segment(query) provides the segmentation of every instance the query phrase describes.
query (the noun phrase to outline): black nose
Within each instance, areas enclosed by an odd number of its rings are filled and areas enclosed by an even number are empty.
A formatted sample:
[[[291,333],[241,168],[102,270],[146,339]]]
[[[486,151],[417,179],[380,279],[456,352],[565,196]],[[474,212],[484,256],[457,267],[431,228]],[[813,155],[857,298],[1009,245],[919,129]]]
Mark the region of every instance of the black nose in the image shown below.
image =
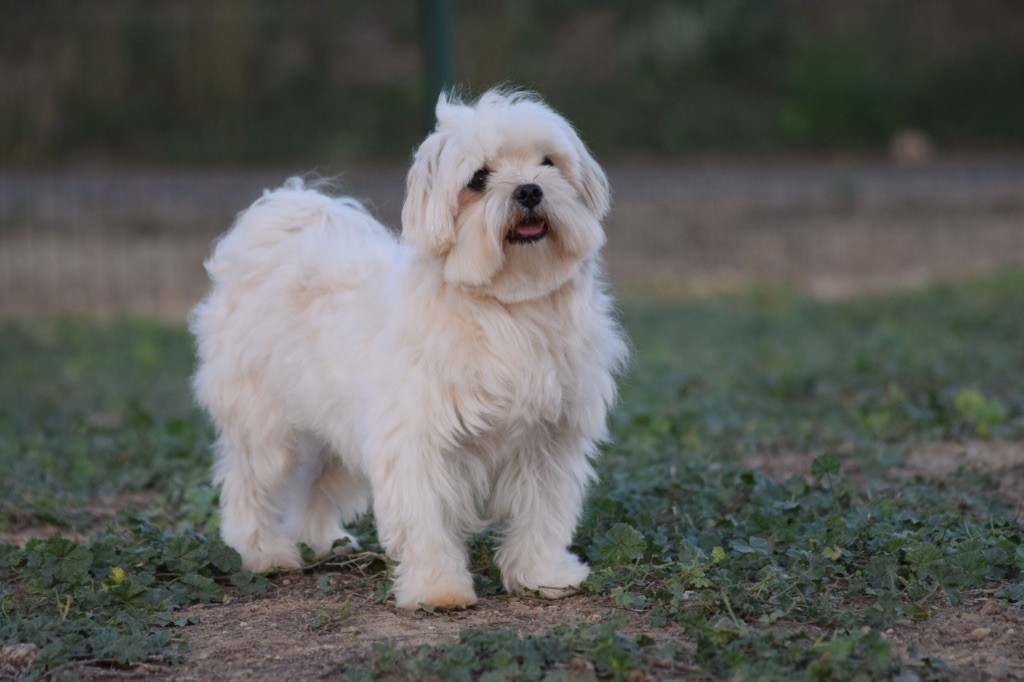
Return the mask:
[[[514,199],[525,208],[531,209],[537,206],[541,201],[543,197],[543,191],[539,185],[531,183],[518,186],[513,195]]]

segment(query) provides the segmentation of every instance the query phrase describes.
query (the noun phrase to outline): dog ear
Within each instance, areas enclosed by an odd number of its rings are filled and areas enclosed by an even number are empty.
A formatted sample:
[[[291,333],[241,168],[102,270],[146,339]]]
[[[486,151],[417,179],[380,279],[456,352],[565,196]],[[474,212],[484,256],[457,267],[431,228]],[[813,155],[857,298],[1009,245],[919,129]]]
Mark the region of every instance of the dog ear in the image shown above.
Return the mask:
[[[435,107],[435,115],[437,119],[437,131],[451,130],[467,127],[469,122],[473,117],[474,109],[461,102],[455,92],[449,93],[441,92]]]
[[[440,168],[450,133],[442,131],[437,131],[428,136],[418,149],[407,177],[406,195],[402,211],[403,238],[415,247],[433,256],[441,256],[448,252],[454,243],[455,231],[454,218],[457,206],[457,193],[444,186],[445,178]]]
[[[580,168],[580,197],[583,202],[599,220],[603,219],[611,208],[611,190],[605,173],[581,140],[576,137],[576,144]]]

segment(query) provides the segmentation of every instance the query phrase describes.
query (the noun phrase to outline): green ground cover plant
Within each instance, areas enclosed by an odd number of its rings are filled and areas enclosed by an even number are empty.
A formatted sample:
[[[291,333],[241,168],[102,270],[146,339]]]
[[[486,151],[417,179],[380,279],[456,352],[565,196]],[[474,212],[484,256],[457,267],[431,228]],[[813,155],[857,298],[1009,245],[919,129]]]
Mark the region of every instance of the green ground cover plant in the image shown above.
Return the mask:
[[[763,679],[943,679],[953,675],[943,657],[916,653],[898,657],[883,633],[896,619],[927,620],[936,604],[957,604],[975,588],[992,589],[999,608],[1020,614],[1024,600],[1024,525],[990,474],[967,466],[946,475],[906,468],[910,455],[934,441],[1024,441],[1024,274],[1018,271],[914,292],[830,302],[811,301],[785,289],[762,289],[706,300],[674,301],[626,298],[622,315],[636,345],[635,364],[625,379],[613,431],[575,548],[595,567],[581,599],[611,599],[622,615],[599,623],[567,623],[538,634],[471,627],[457,641],[411,647],[383,641],[358,660],[337,661],[337,673],[351,679],[527,679],[626,678],[639,672]],[[72,674],[83,661],[122,669],[144,661],[173,665],[183,657],[194,616],[181,613],[184,606],[264,593],[281,578],[252,575],[217,537],[216,492],[208,483],[209,426],[188,396],[192,344],[183,328],[141,320],[38,319],[0,322],[0,530],[8,544],[0,544],[0,646],[26,642],[38,646],[28,676]],[[473,561],[481,594],[498,594],[498,578],[485,536],[474,543]],[[387,565],[371,556],[359,566],[374,579],[379,600],[387,598]],[[328,591],[333,573],[352,569],[326,563],[308,569]],[[365,549],[378,550],[370,521],[355,527]],[[758,464],[787,458],[807,465],[796,470]],[[324,613],[319,628],[350,616]]]

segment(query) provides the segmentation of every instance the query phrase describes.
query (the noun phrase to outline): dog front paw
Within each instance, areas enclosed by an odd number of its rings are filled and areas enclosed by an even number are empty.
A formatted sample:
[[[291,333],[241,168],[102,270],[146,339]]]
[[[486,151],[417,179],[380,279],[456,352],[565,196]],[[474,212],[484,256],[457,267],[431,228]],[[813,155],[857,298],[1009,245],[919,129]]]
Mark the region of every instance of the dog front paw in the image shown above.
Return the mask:
[[[454,576],[449,579],[433,580],[418,580],[416,576],[403,576],[396,579],[394,594],[397,606],[404,609],[414,610],[426,606],[444,610],[460,610],[470,607],[478,601],[473,589],[471,576],[467,572],[465,576]]]
[[[512,595],[536,594],[547,599],[558,599],[578,593],[580,585],[588,577],[590,570],[589,566],[581,561],[574,555],[565,551],[561,556],[547,562],[538,562],[534,565],[502,573],[506,589]]]

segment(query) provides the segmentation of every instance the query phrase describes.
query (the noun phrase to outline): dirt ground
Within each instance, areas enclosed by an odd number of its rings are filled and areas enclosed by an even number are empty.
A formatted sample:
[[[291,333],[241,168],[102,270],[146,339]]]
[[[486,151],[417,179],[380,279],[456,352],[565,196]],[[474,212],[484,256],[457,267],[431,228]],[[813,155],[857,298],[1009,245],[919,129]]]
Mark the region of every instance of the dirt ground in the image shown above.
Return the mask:
[[[554,602],[498,596],[485,597],[469,611],[444,614],[410,613],[372,601],[372,589],[356,585],[326,596],[317,593],[314,577],[297,576],[287,585],[280,585],[266,596],[192,609],[187,613],[199,616],[201,623],[188,628],[189,651],[183,667],[148,669],[154,676],[183,680],[268,680],[329,678],[338,676],[348,662],[364,660],[375,641],[410,646],[456,639],[465,628],[514,629],[521,635],[543,632],[564,623],[599,622],[624,613],[630,618],[625,634],[646,633],[659,642],[673,642],[692,652],[696,646],[677,627],[653,628],[639,615],[617,607],[608,599],[581,595]],[[989,590],[975,590],[966,595],[963,603],[953,608],[938,596],[928,606],[931,616],[925,621],[900,620],[883,633],[898,657],[913,662],[909,649],[915,646],[920,655],[941,657],[956,677],[981,680],[1024,679],[1024,622],[1019,611],[1001,609]],[[683,662],[651,671],[652,677],[683,676],[690,671]]]
[[[447,613],[408,612],[375,600],[376,578],[351,567],[330,574],[330,591],[322,591],[316,583],[323,573],[292,572],[274,577],[270,591],[260,596],[229,598],[223,603],[192,606],[178,615],[193,616],[199,621],[178,631],[187,642],[184,661],[177,665],[153,663],[122,670],[105,667],[76,667],[74,671],[90,679],[238,680],[335,679],[353,662],[365,662],[375,642],[410,647],[456,639],[466,628],[511,629],[521,635],[545,632],[561,624],[604,621],[620,614],[628,618],[624,633],[634,636],[644,632],[660,643],[672,642],[681,648],[680,660],[651,670],[649,679],[678,678],[697,673],[687,662],[696,645],[676,626],[653,628],[642,615],[619,607],[608,597],[581,594],[555,601],[499,595],[482,597],[470,610]],[[998,587],[968,591],[960,604],[951,605],[939,594],[927,604],[930,616],[925,620],[900,619],[882,634],[893,645],[893,654],[915,666],[923,655],[941,658],[954,678],[973,680],[1024,680],[1024,613],[1001,605],[993,596]],[[1024,478],[1024,442],[971,441],[963,443],[935,442],[915,450],[889,474],[894,479],[956,476],[961,467],[976,469],[1000,481],[999,494],[1018,515],[1024,515],[1024,494],[1018,482]],[[754,457],[746,463],[776,477],[809,476],[813,453]],[[118,504],[146,504],[146,498],[98,500],[93,517],[101,524]],[[55,532],[51,527],[21,528],[16,537],[2,537],[0,541],[15,542]]]
[[[565,623],[598,622],[623,613],[629,618],[628,634],[644,632],[660,642],[671,641],[692,650],[696,643],[688,642],[677,627],[652,628],[641,615],[616,606],[610,599],[582,594],[558,601],[487,596],[468,611],[448,614],[406,613],[390,603],[380,604],[372,599],[374,585],[356,575],[339,576],[340,583],[327,595],[318,594],[314,577],[298,573],[275,581],[275,589],[261,597],[239,599],[226,604],[191,608],[187,613],[200,616],[201,622],[188,628],[189,648],[185,667],[151,672],[177,679],[271,679],[331,677],[337,675],[347,661],[364,659],[375,640],[410,646],[453,639],[465,628],[513,629],[522,634],[542,632]],[[897,656],[913,662],[909,649],[944,659],[953,674],[966,679],[1024,679],[1024,619],[1019,609],[1002,609],[992,596],[996,588],[970,591],[960,605],[949,605],[943,596],[936,596],[928,605],[931,617],[923,621],[901,619],[884,633]],[[936,442],[914,451],[892,475],[897,479],[916,476],[955,476],[961,465],[982,471],[1007,484],[999,492],[1020,513],[1024,514],[1024,498],[1018,482],[1024,478],[1024,443],[973,441],[966,443]],[[766,462],[749,462],[779,476],[809,474],[813,454]],[[658,677],[686,675],[686,668],[653,671]]]
[[[366,660],[374,641],[403,646],[438,643],[457,638],[465,628],[512,629],[521,634],[542,632],[564,623],[600,622],[623,612],[607,599],[578,596],[556,601],[514,598],[502,596],[485,597],[469,611],[447,613],[405,612],[390,604],[380,605],[372,600],[372,588],[356,583],[325,597],[318,594],[311,577],[297,576],[291,584],[280,587],[278,593],[233,604],[191,610],[203,619],[200,625],[189,629],[188,673],[198,679],[305,679],[337,676],[349,661]],[[647,630],[640,615],[632,614],[633,631]],[[658,631],[665,639],[680,640],[681,632]]]

